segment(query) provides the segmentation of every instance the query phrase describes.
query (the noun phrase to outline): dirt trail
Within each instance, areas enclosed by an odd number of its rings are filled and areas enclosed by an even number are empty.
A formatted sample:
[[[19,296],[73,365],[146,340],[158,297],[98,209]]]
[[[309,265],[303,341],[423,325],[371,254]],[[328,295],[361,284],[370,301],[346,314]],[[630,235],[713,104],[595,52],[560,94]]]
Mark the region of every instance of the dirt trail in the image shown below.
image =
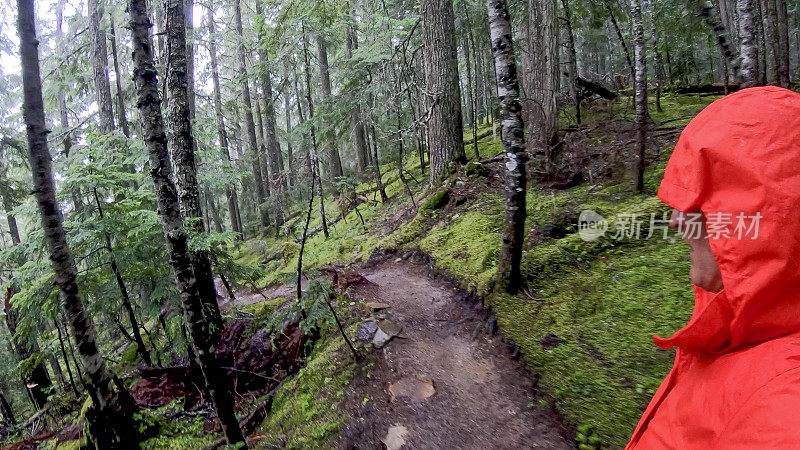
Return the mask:
[[[382,262],[361,272],[369,282],[354,287],[354,295],[368,302],[384,302],[390,306],[377,314],[403,327],[400,335],[387,343],[383,349],[371,351],[366,364],[370,375],[362,374],[353,381],[345,406],[352,416],[337,444],[338,448],[370,448],[439,449],[542,448],[551,449],[574,448],[554,413],[538,409],[533,382],[520,363],[509,355],[508,347],[499,336],[488,333],[484,312],[447,281],[430,278],[424,265],[398,259]],[[417,395],[418,399],[404,398],[403,394]],[[390,391],[399,396],[390,403]],[[436,391],[431,397],[430,383]]]

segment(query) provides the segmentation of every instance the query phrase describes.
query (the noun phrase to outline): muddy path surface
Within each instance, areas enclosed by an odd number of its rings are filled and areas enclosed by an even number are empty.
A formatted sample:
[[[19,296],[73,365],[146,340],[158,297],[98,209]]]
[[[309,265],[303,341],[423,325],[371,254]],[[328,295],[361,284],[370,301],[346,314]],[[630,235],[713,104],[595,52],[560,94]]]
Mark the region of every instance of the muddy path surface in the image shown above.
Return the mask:
[[[516,449],[529,448],[558,449],[575,448],[555,412],[538,408],[536,389],[531,377],[500,336],[493,332],[494,325],[480,305],[445,280],[432,278],[428,267],[421,261],[393,257],[358,271],[368,280],[353,288],[353,296],[375,306],[374,323],[380,323],[379,334],[385,328],[400,333],[381,348],[370,351],[361,374],[352,381],[344,406],[351,417],[336,444],[339,449],[388,449]],[[367,321],[358,334],[376,327]]]

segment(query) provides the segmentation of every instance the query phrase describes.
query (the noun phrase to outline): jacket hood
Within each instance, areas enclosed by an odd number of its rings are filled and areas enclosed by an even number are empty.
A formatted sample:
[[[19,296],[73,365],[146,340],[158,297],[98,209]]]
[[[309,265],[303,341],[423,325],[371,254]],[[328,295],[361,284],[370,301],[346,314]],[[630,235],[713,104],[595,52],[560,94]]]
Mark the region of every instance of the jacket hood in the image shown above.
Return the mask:
[[[718,353],[752,345],[800,330],[800,94],[778,87],[756,87],[742,90],[712,103],[693,119],[683,131],[667,165],[658,194],[660,199],[677,210],[685,212],[701,212],[706,216],[711,249],[720,268],[724,289],[716,295],[695,286],[695,308],[690,322],[669,339],[655,338],[656,344],[663,348],[676,346]],[[713,221],[728,230],[728,234],[712,232]]]

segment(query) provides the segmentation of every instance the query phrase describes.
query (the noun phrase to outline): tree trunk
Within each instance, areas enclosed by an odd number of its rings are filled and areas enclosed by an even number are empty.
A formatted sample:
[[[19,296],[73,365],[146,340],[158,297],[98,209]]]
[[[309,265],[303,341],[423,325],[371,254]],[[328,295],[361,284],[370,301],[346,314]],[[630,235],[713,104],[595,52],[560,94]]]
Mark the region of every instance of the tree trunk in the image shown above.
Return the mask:
[[[648,112],[647,105],[646,53],[645,49],[641,0],[631,0],[634,49],[635,73],[635,106],[637,118],[637,145],[634,159],[635,177],[635,190],[641,193],[644,189],[644,179],[646,144],[646,133]]]
[[[116,32],[114,22],[114,18],[110,16],[110,32],[112,53],[112,57],[115,73],[116,92],[117,102],[117,119],[125,137],[130,138],[131,135],[129,125],[127,121],[125,105],[121,82],[121,74],[119,65],[116,38]]]
[[[780,43],[778,21],[775,0],[760,0],[760,6],[763,14],[762,21],[763,25],[765,46],[766,50],[764,56],[766,64],[766,76],[767,84],[774,85],[778,85],[778,79],[777,68],[779,63]]]
[[[788,13],[786,0],[775,0],[777,12],[777,27],[778,31],[777,54],[777,74],[778,84],[782,87],[788,88],[790,80],[790,61]],[[799,16],[796,8],[795,10],[795,17]]]
[[[628,47],[625,41],[622,33],[613,11],[610,5],[608,0],[604,0],[604,5],[611,21],[624,52],[629,70],[632,84],[635,82],[635,70],[632,58]]]
[[[362,85],[355,79],[353,95],[353,101],[349,111],[350,129],[354,152],[356,157],[356,165],[359,176],[363,176],[369,168],[369,163],[368,150],[366,147],[364,126],[361,119],[361,114],[357,91]],[[357,37],[355,30],[351,25],[346,28],[345,45],[347,60],[352,59],[352,54],[353,50],[358,48]],[[357,78],[358,73],[355,74]]]
[[[524,126],[521,115],[521,106],[519,100],[519,88],[512,43],[511,20],[505,0],[487,0],[488,18],[500,105],[501,135],[505,157],[504,187],[506,216],[500,253],[498,259],[498,275],[501,286],[512,295],[518,291],[522,283],[520,267],[525,234],[524,229],[526,214],[526,184]]]
[[[722,3],[716,5],[711,1],[696,0],[697,6],[706,26],[714,35],[717,45],[720,50],[724,63],[724,69],[733,77],[734,81],[738,81],[740,74],[740,64],[735,47],[731,45],[732,39],[729,34],[732,29],[727,26],[725,18],[723,14],[724,7]],[[669,66],[669,59],[666,64]]]
[[[140,440],[138,426],[132,417],[139,409],[126,391],[118,392],[112,388],[103,357],[98,352],[94,326],[83,305],[79,295],[77,283],[77,269],[68,248],[61,215],[56,199],[49,152],[47,146],[47,133],[39,67],[38,42],[36,37],[33,0],[18,0],[18,26],[20,42],[24,99],[23,104],[23,114],[27,132],[34,190],[40,212],[45,238],[54,272],[54,279],[60,290],[64,309],[69,318],[74,336],[89,379],[89,392],[95,408],[85,414],[97,446],[101,448],[120,448],[138,444]]]
[[[192,132],[191,107],[188,72],[188,63],[185,27],[185,0],[167,0],[167,14],[169,25],[167,38],[169,69],[167,76],[168,109],[171,132],[170,137],[171,152],[174,159],[175,179],[181,206],[193,232],[199,235],[205,234],[206,230],[202,221],[203,215],[199,188],[196,174],[195,143]],[[203,312],[210,327],[212,343],[216,343],[223,328],[223,323],[217,300],[209,254],[203,251],[189,253],[203,307]]]
[[[463,33],[465,34],[462,40],[462,47],[464,51],[464,58],[466,71],[467,87],[467,122],[472,130],[473,144],[476,162],[480,160],[478,145],[477,128],[475,117],[476,113],[475,105],[476,106],[474,86],[473,77],[473,61],[470,54],[476,52],[470,17],[466,1],[461,1],[466,29]]]
[[[269,164],[269,179],[272,194],[276,231],[284,224],[284,212],[283,199],[287,188],[287,184],[283,168],[280,145],[277,135],[277,124],[273,90],[272,85],[271,74],[268,68],[267,53],[260,46],[259,55],[261,67],[259,74],[264,104],[263,112],[264,126],[264,143],[266,147]],[[265,35],[263,23],[259,23],[259,35],[262,39]],[[257,0],[255,7],[258,13],[262,5],[262,0]],[[266,9],[262,12],[266,15],[268,11]]]
[[[170,263],[173,269],[183,311],[190,329],[197,360],[201,369],[219,420],[229,444],[244,443],[244,439],[235,414],[235,402],[232,390],[216,358],[214,334],[204,312],[201,290],[193,268],[188,248],[187,236],[181,215],[177,190],[172,180],[172,172],[158,93],[155,69],[153,65],[152,44],[145,0],[131,0],[128,7],[133,38],[134,78],[137,94],[137,104],[144,122],[143,131],[148,150],[151,176],[154,183],[158,210],[167,245]],[[185,41],[179,37],[184,32],[182,18],[170,25],[179,29],[170,32],[170,37],[181,43],[180,50],[173,45],[172,50],[179,53],[185,50]],[[169,5],[174,18],[183,12],[180,0],[170,0]],[[191,141],[191,134],[185,130],[177,129],[185,135],[183,139]],[[177,103],[170,101],[170,110],[177,114]],[[183,121],[188,121],[188,107],[184,107]],[[173,65],[173,70],[181,70],[181,65]],[[187,92],[185,88],[181,90],[185,96]],[[186,103],[186,98],[177,101]]]
[[[331,128],[331,124],[325,124],[326,127],[321,134],[325,154],[326,174],[329,182],[333,183],[337,177],[343,176],[342,164],[334,135],[327,130]],[[331,100],[331,91],[332,91],[329,73],[327,46],[323,36],[317,32],[316,37],[317,53],[319,65],[319,70],[321,93],[324,108],[330,107],[328,104]]]
[[[565,16],[565,22],[567,30],[567,50],[569,55],[568,68],[568,74],[570,95],[576,107],[575,116],[577,125],[581,123],[581,116],[580,105],[581,99],[579,93],[577,82],[578,76],[577,55],[574,35],[572,27],[572,20],[568,0],[562,0],[562,4],[564,8]]]
[[[742,87],[750,87],[758,84],[758,51],[756,39],[756,29],[752,6],[753,0],[736,0],[736,7],[738,15],[739,42],[741,58],[741,67]]]
[[[650,28],[653,64],[653,69],[654,81],[656,92],[656,108],[659,113],[663,111],[661,104],[661,85],[662,81],[661,66],[661,56],[658,47],[658,35],[656,29],[656,22],[655,3],[651,0],[644,0],[649,4]],[[726,81],[727,79],[727,68],[725,72]]]
[[[217,233],[221,233],[224,232],[224,229],[220,215],[214,201],[214,197],[211,190],[208,188],[204,188],[204,195],[213,224]]]
[[[756,40],[758,47],[757,51],[758,59],[758,79],[759,85],[765,85],[767,82],[767,61],[766,38],[764,26],[764,12],[761,6],[762,4],[760,0],[752,0],[751,4],[754,8],[753,12],[754,16],[754,21],[756,33]]]
[[[58,320],[54,318],[53,323],[57,331],[59,345],[64,362],[67,372],[72,391],[76,399],[79,398],[77,386],[75,382],[68,355],[67,354],[63,336],[61,330]]]
[[[239,41],[237,48],[237,54],[239,62],[239,71],[242,76],[242,89],[245,117],[245,125],[249,147],[252,158],[252,168],[255,187],[255,192],[259,203],[258,207],[260,224],[264,228],[269,227],[269,218],[266,207],[267,197],[264,187],[264,181],[262,176],[260,160],[260,154],[257,142],[255,124],[253,114],[253,105],[251,100],[250,89],[247,73],[246,64],[246,51],[244,41],[240,0],[233,0],[234,12],[235,28]]]
[[[233,166],[230,154],[229,145],[224,116],[222,112],[222,103],[217,56],[216,33],[216,27],[213,15],[213,9],[207,6],[207,17],[209,34],[208,41],[213,90],[213,96],[217,130],[219,145],[223,151],[223,155],[229,166]],[[231,228],[234,232],[243,233],[242,225],[238,205],[238,196],[236,183],[232,182],[226,189],[226,195],[228,202],[228,208],[230,216]]]
[[[288,92],[284,92],[284,104],[286,123],[287,158],[289,174],[289,186],[295,186],[297,177],[292,146],[292,130],[291,109],[290,96]]]
[[[89,26],[90,46],[91,50],[93,73],[94,88],[99,115],[100,131],[105,134],[111,133],[115,129],[112,105],[112,98],[108,73],[107,69],[108,63],[106,33],[102,23],[104,13],[103,0],[88,0]]]
[[[421,0],[421,11],[423,26],[426,88],[430,96],[430,112],[427,123],[427,145],[430,153],[431,183],[435,186],[452,173],[457,165],[466,163],[463,141],[463,126],[461,110],[461,99],[458,76],[456,40],[453,9],[451,0]]]
[[[0,414],[2,414],[3,418],[7,425],[16,426],[16,419],[11,405],[7,398],[7,390],[3,382],[0,386]]]
[[[4,308],[6,317],[5,318],[13,344],[13,347],[17,355],[19,363],[41,352],[41,351],[33,336],[27,337],[17,335],[17,326],[19,318],[18,312],[11,306],[11,300],[16,291],[16,286],[12,285],[7,291],[5,298]],[[48,398],[48,391],[52,386],[52,382],[43,360],[42,360],[26,373],[19,373],[31,397],[35,411],[45,408]]]

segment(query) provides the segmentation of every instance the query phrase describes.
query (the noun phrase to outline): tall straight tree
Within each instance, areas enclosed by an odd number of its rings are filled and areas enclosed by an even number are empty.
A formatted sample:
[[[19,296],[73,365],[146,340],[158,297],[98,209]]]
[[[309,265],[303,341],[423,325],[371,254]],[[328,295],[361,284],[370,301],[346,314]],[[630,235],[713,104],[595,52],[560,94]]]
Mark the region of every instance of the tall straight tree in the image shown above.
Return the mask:
[[[786,0],[776,0],[777,16],[778,38],[778,61],[777,70],[778,84],[783,87],[788,88],[790,80],[790,59],[789,36],[788,10]],[[793,13],[796,19],[799,14],[796,5]]]
[[[581,124],[581,98],[579,94],[577,81],[578,77],[578,63],[575,40],[572,24],[572,17],[570,7],[569,0],[562,0],[562,4],[564,9],[567,41],[566,44],[569,57],[567,64],[568,66],[568,78],[570,97],[572,98],[576,108],[575,113],[576,123]]]
[[[173,174],[167,146],[167,141],[161,109],[152,51],[151,26],[147,11],[146,0],[130,0],[128,7],[131,20],[130,27],[132,31],[134,68],[134,80],[137,96],[137,103],[143,123],[143,136],[148,150],[151,176],[153,180],[157,203],[157,207],[167,245],[168,254],[181,300],[182,309],[189,327],[196,356],[221,425],[229,444],[245,443],[234,409],[235,405],[232,389],[224,375],[215,355],[215,344],[209,324],[204,313],[197,277],[193,269],[188,247],[188,237],[184,226],[176,187],[172,180]],[[174,18],[183,10],[181,0],[170,0],[168,6]],[[183,20],[176,20],[170,26],[182,28]],[[185,50],[185,40],[181,46]],[[188,110],[184,115],[188,119]]]
[[[195,141],[193,137],[191,120],[192,112],[191,90],[188,86],[194,82],[189,77],[190,60],[187,56],[185,8],[184,0],[168,0],[167,5],[167,19],[169,24],[167,40],[169,67],[167,75],[168,107],[170,126],[170,144],[175,166],[175,179],[182,210],[193,232],[201,235],[205,233],[200,193],[196,174]],[[209,255],[203,251],[195,251],[190,254],[192,264],[205,314],[213,339],[217,339],[223,328],[223,323],[218,304]]]
[[[264,106],[262,111],[263,115],[264,143],[266,147],[269,166],[268,173],[273,206],[274,220],[277,229],[284,224],[284,214],[283,199],[287,184],[283,169],[280,144],[277,135],[277,122],[271,74],[267,66],[267,53],[263,47],[259,45],[259,61],[258,74],[262,90]],[[266,35],[265,25],[263,19],[259,19],[259,41]],[[262,0],[257,0],[255,6],[258,14],[263,5],[265,17],[268,12]]]
[[[635,107],[637,119],[637,145],[634,157],[635,190],[641,193],[644,189],[644,180],[647,118],[648,116],[647,103],[646,52],[645,47],[642,14],[642,0],[631,0],[631,15],[633,31],[635,76],[634,84],[635,96]]]
[[[451,0],[421,0],[421,13],[423,25],[425,80],[428,93],[432,98],[427,99],[431,109],[427,122],[427,143],[430,154],[431,182],[434,186],[452,172],[458,164],[467,162],[463,142],[463,128],[461,108],[461,98],[457,62],[456,40],[453,8]]]
[[[756,35],[756,28],[753,9],[753,0],[736,0],[736,9],[738,16],[738,24],[739,44],[741,60],[741,69],[742,87],[750,87],[758,84],[758,49]]]
[[[115,127],[112,104],[112,98],[108,73],[108,63],[106,33],[105,29],[102,25],[104,10],[101,0],[88,0],[90,48],[93,74],[94,87],[99,115],[100,128],[102,133],[112,133]]]
[[[262,176],[261,159],[256,134],[256,130],[253,112],[253,105],[251,98],[249,81],[247,73],[246,52],[244,37],[240,0],[232,0],[234,9],[234,19],[235,29],[239,42],[237,46],[237,54],[239,65],[239,71],[242,77],[241,88],[245,114],[244,118],[248,144],[252,160],[252,167],[256,196],[259,202],[258,209],[259,218],[261,226],[265,228],[269,226],[269,217],[265,208],[267,200],[267,194],[264,188],[264,180]]]
[[[291,114],[290,83],[288,75],[284,83],[285,89],[283,93],[284,101],[284,110],[286,122],[286,139],[287,155],[288,177],[289,186],[292,187],[296,185],[296,172],[292,146],[292,123]]]
[[[532,154],[546,152],[548,165],[550,161],[548,148],[556,129],[557,110],[556,97],[559,87],[558,28],[556,18],[556,8],[553,0],[530,0],[528,4],[527,29],[527,49],[521,52],[523,72],[522,79],[528,101],[526,109],[529,134],[527,145]]]
[[[526,184],[524,126],[522,119],[516,66],[512,45],[511,20],[505,0],[487,0],[489,27],[500,103],[501,137],[503,145],[505,161],[505,199],[506,217],[498,264],[499,283],[510,293],[516,293],[522,284],[520,266],[524,241],[524,227],[526,215]]]
[[[335,138],[329,130],[332,124],[326,124],[321,133],[322,143],[325,154],[326,174],[330,182],[335,181],[335,178],[343,176],[342,164]],[[328,60],[327,44],[322,34],[319,31],[316,35],[317,54],[319,67],[319,74],[323,106],[330,107],[329,103],[331,100],[332,90]]]
[[[207,18],[209,35],[208,38],[208,48],[210,60],[210,65],[212,77],[213,97],[218,139],[218,144],[222,150],[223,156],[228,164],[232,164],[227,133],[224,116],[222,112],[222,102],[218,64],[217,58],[216,27],[212,5],[207,5]],[[232,230],[239,233],[243,233],[241,218],[239,212],[237,186],[233,181],[226,189],[226,194]]]
[[[66,241],[66,237],[62,224],[62,215],[56,199],[50,156],[47,144],[47,134],[39,62],[38,41],[36,36],[33,0],[18,0],[18,26],[23,84],[23,114],[27,131],[29,154],[34,189],[47,245],[54,272],[54,280],[59,287],[63,308],[69,319],[81,359],[88,377],[87,387],[94,406],[85,415],[97,448],[124,448],[138,443],[140,439],[138,427],[133,418],[138,409],[127,391],[118,391],[113,388],[103,358],[98,351],[94,326],[81,301],[77,283],[77,269]]]
[[[364,126],[361,117],[361,110],[356,90],[361,86],[357,79],[353,79],[352,96],[353,100],[349,110],[350,129],[354,152],[356,157],[356,164],[359,175],[363,176],[369,168],[369,159]],[[356,31],[354,25],[350,25],[346,28],[345,35],[345,44],[346,56],[348,60],[352,59],[354,50],[358,48],[358,43]],[[359,72],[355,72],[353,76],[358,77]],[[287,128],[289,123],[287,118]]]

